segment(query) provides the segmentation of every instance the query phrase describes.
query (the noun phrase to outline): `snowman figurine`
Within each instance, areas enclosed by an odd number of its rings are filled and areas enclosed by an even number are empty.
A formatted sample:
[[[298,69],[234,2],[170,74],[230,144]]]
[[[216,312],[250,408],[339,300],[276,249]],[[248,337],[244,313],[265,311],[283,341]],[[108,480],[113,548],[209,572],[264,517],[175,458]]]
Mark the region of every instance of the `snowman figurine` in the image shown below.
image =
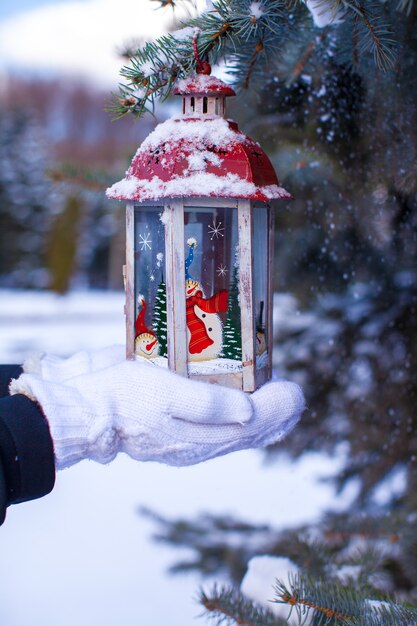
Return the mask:
[[[194,251],[198,243],[193,237],[186,240],[190,250],[185,263],[186,275],[186,313],[187,335],[188,357],[189,361],[199,361],[215,359],[220,355],[223,345],[223,328],[221,320],[217,313],[222,312],[227,312],[228,304],[228,290],[222,290],[207,299],[201,285],[198,280],[193,280],[188,272],[194,257]]]
[[[154,332],[150,330],[145,324],[146,302],[143,296],[139,294],[138,299],[138,304],[141,308],[136,320],[135,325],[136,336],[135,341],[135,355],[149,359],[159,356],[159,342]]]

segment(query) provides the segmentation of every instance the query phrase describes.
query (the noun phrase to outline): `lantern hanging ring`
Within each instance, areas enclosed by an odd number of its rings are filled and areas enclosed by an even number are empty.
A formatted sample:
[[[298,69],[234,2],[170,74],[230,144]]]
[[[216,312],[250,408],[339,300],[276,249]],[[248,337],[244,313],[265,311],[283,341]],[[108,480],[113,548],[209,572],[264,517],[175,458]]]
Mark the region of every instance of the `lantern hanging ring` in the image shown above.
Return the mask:
[[[193,46],[194,56],[196,60],[196,74],[211,75],[211,64],[207,61],[202,61],[199,54],[197,41],[198,37],[198,34],[193,37]]]

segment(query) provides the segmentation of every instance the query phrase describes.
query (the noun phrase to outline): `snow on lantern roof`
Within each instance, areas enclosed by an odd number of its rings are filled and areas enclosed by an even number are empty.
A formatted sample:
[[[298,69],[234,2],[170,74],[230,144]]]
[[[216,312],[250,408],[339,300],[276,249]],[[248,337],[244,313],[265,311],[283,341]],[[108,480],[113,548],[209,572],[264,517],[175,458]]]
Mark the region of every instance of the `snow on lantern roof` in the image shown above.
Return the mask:
[[[259,145],[240,131],[236,123],[221,116],[204,113],[182,114],[159,124],[138,149],[124,179],[107,189],[107,196],[115,199],[140,202],[175,197],[205,197],[245,198],[267,202],[273,199],[289,199],[293,197],[280,185],[270,160]],[[175,93],[186,95],[192,93],[203,95],[217,94],[225,96],[234,94],[233,90],[221,81],[208,75],[201,74],[179,82]],[[209,90],[222,88],[222,92]]]
[[[202,74],[195,74],[178,81],[173,91],[174,95],[185,95],[190,94],[226,96],[236,96],[234,89],[215,76]]]

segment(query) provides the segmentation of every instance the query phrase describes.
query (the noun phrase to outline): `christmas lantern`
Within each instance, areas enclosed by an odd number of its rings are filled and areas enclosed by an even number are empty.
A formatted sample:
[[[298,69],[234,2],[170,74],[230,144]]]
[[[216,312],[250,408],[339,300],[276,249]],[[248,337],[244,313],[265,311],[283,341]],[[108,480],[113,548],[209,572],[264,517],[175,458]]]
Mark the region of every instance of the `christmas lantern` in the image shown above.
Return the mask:
[[[106,195],[127,202],[127,236],[125,273],[127,358],[146,359],[156,366],[167,367],[183,376],[234,387],[251,392],[270,379],[272,343],[272,287],[274,218],[271,201],[291,197],[280,185],[270,161],[259,145],[241,132],[236,123],[225,118],[226,97],[235,95],[231,87],[211,75],[198,73],[177,83],[175,94],[182,96],[182,114],[158,125],[139,148],[124,179],[111,187]]]

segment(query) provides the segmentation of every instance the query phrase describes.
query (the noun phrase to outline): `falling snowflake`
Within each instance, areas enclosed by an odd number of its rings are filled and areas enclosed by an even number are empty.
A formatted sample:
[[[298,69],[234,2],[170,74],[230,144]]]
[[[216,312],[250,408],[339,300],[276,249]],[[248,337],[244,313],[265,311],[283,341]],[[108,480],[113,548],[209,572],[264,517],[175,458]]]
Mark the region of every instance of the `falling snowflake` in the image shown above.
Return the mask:
[[[224,235],[222,231],[225,229],[221,226],[222,222],[220,220],[216,225],[215,219],[213,219],[213,224],[208,226],[209,234],[212,241],[215,236],[217,240],[220,237],[224,237]]]
[[[228,271],[224,265],[220,264],[216,271],[219,277],[221,276],[224,277]]]
[[[150,280],[151,282],[155,281],[155,277],[154,274],[151,274],[150,276]]]
[[[143,251],[147,249],[151,250],[151,243],[152,245],[151,237],[150,233],[145,233],[144,235],[140,234],[139,235],[139,242],[140,250]]]

